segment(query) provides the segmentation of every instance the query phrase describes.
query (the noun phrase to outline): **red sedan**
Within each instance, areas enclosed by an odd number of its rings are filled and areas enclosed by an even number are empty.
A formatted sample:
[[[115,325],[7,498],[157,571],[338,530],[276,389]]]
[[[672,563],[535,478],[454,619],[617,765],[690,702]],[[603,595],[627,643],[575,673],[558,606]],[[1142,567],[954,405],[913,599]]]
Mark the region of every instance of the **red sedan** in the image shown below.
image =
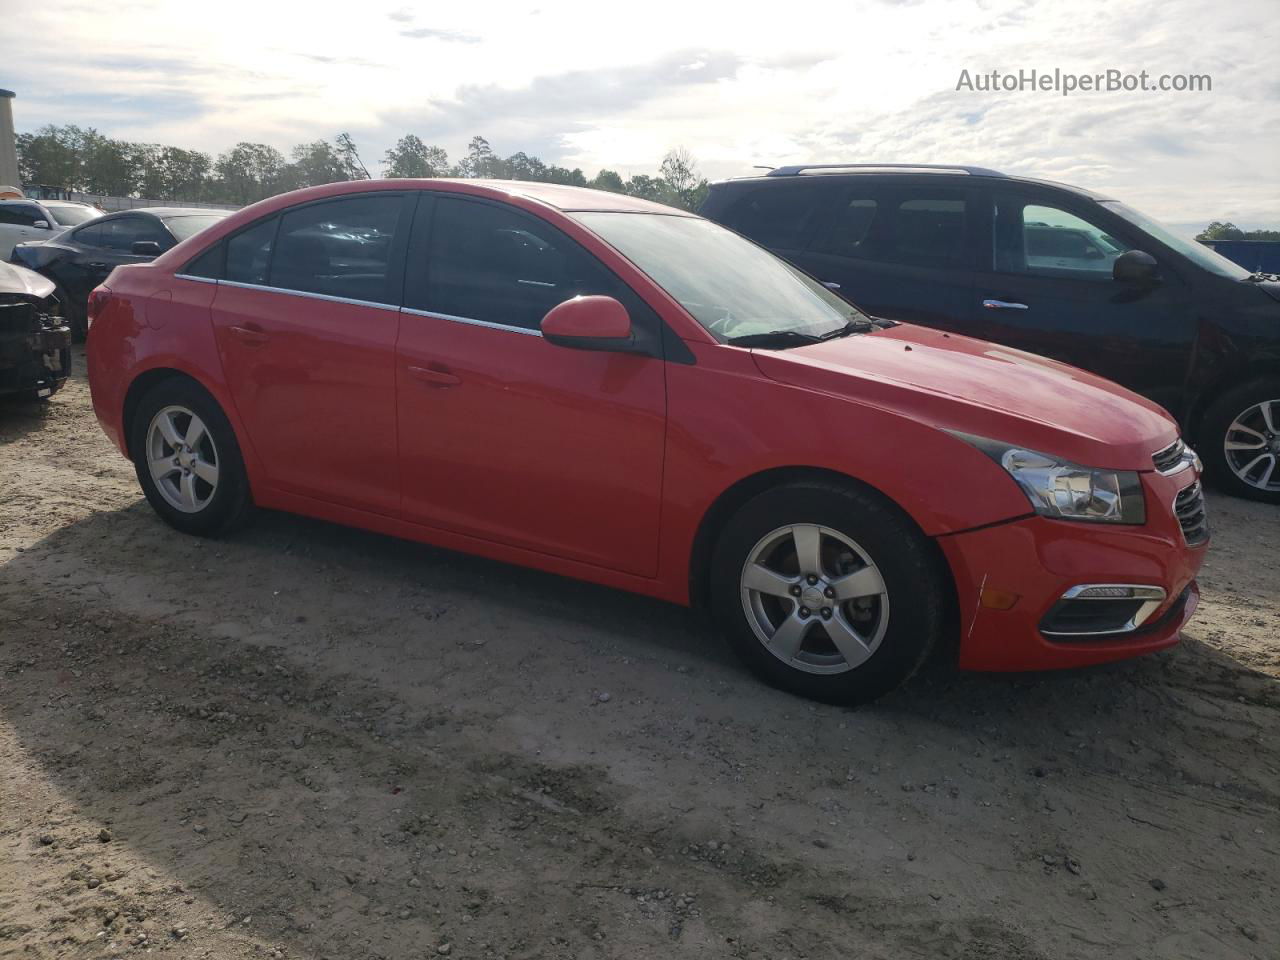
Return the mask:
[[[1165,411],[1112,383],[1055,362],[956,335],[868,318],[824,286],[736,234],[694,215],[610,193],[523,182],[388,180],[328,185],[276,197],[241,211],[144,265],[121,267],[92,295],[89,373],[96,413],[161,517],[186,534],[224,533],[256,504],[458,549],[687,604],[706,604],[745,663],[769,682],[807,696],[838,702],[868,701],[904,681],[936,645],[955,642],[961,667],[991,670],[1045,669],[1120,659],[1173,645],[1198,600],[1195,578],[1208,538],[1196,460]]]

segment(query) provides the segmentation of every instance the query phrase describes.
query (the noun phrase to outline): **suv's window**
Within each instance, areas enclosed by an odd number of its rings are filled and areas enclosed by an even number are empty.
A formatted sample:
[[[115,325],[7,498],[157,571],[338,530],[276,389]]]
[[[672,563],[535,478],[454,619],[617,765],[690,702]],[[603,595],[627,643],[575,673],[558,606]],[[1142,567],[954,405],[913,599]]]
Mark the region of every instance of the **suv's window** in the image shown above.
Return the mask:
[[[936,191],[931,196],[900,200],[893,212],[892,249],[884,259],[911,264],[949,266],[962,266],[966,258],[967,216],[967,202],[963,195]]]
[[[233,282],[262,285],[267,284],[272,247],[280,217],[271,217],[236,234],[226,241],[225,279]]]
[[[860,190],[846,197],[836,210],[828,229],[812,243],[810,249],[816,252],[837,256],[864,259],[875,259],[883,219],[876,220],[880,209],[875,198]],[[877,226],[876,233],[872,232],[873,224]]]
[[[158,243],[162,251],[173,245],[173,239],[156,220],[148,217],[128,216],[105,221],[100,226],[102,232],[97,245],[109,249],[130,254],[134,242],[143,241],[150,241]]]
[[[23,226],[31,226],[38,220],[47,219],[45,215],[38,207],[28,204],[0,204],[0,224]]]
[[[1052,206],[1029,203],[1018,198],[997,198],[995,220],[995,258],[997,271],[1059,277],[1110,280],[1115,259],[1130,248],[1104,229],[1068,211]]]
[[[730,207],[722,219],[723,223],[763,246],[778,249],[801,249],[805,244],[809,230],[820,213],[826,199],[820,191],[807,185],[797,186],[779,184],[771,187],[764,187],[748,192]]]
[[[402,195],[365,194],[305,206],[283,213],[271,262],[269,286],[369,302],[392,302],[387,288],[392,244],[403,203]]]
[[[428,286],[425,295],[410,289],[408,305],[446,315],[537,330],[544,315],[557,304],[578,295],[603,294],[619,297],[633,311],[632,299],[619,280],[599,262],[556,228],[512,209],[486,203],[443,197],[436,200],[428,254]]]

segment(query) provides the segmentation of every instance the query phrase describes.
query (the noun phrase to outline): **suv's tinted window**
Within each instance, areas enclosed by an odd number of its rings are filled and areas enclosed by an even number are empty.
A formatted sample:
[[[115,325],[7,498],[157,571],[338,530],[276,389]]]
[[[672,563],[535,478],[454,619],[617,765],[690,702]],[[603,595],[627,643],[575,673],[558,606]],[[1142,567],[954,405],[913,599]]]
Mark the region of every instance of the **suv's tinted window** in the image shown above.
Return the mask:
[[[1068,211],[1048,205],[1033,204],[1016,198],[999,197],[996,204],[995,234],[996,270],[1003,272],[1029,273],[1034,275],[1088,279],[1110,279],[1115,258],[1130,248],[1105,230]]]
[[[271,263],[269,286],[372,302],[399,302],[399,297],[389,297],[388,281],[392,245],[403,204],[402,195],[366,194],[306,206],[283,213]]]
[[[226,241],[225,279],[234,282],[263,285],[267,284],[272,247],[280,217],[272,217],[236,234]]]
[[[821,209],[831,198],[810,185],[796,186],[779,184],[749,191],[729,208],[722,219],[723,223],[758,243],[769,248],[792,249],[803,248],[813,223],[821,214]]]
[[[517,211],[491,204],[446,197],[437,199],[428,252],[428,286],[425,297],[411,289],[409,305],[441,314],[537,330],[544,315],[554,306],[577,295],[604,294],[621,298],[636,321],[634,299],[615,276],[583,249],[551,225]]]
[[[862,190],[856,190],[841,201],[827,229],[809,247],[816,252],[837,256],[867,259],[875,258],[883,220],[880,207],[875,198]],[[877,228],[873,233],[873,225]]]
[[[893,238],[892,249],[886,259],[896,262],[927,265],[963,265],[965,259],[967,228],[967,205],[963,195],[934,192],[930,196],[900,200],[893,213]]]
[[[24,226],[30,226],[38,220],[47,219],[42,211],[38,207],[28,204],[6,204],[0,203],[0,224]]]

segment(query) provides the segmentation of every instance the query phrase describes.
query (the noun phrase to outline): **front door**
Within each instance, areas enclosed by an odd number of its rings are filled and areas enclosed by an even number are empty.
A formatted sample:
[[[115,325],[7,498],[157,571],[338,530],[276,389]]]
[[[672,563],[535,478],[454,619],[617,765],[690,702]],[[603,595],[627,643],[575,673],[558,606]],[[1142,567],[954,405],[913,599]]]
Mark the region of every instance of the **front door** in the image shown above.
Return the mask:
[[[623,300],[635,324],[658,324],[658,317],[599,261],[551,224],[503,204],[476,199],[424,195],[410,248],[396,370],[404,515],[406,519],[467,535],[642,576],[656,574],[666,410],[664,361],[650,357],[555,347],[541,337],[538,324],[551,307],[578,294],[608,294]]]
[[[319,500],[393,516],[399,514],[394,367],[404,242],[412,195],[377,192],[306,204],[249,227],[225,241],[225,262],[211,312],[227,382],[251,444],[273,487]]]
[[[1072,364],[1113,380],[1177,412],[1195,339],[1195,322],[1185,284],[1169,263],[1159,263],[1160,281],[1151,286],[1113,280],[1114,259],[1141,242],[1121,231],[1094,202],[1077,203],[1054,196],[1040,196],[1011,188],[993,190],[994,261],[977,275],[971,307],[972,324],[965,332]]]

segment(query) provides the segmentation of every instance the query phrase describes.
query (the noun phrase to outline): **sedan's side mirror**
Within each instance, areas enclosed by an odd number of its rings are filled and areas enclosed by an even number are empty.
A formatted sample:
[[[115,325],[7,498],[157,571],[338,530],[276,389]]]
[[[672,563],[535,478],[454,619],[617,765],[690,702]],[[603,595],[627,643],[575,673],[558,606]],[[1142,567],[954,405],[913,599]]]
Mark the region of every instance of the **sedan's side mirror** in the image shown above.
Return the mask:
[[[32,228],[45,230],[52,229],[49,221],[42,219],[33,221]]]
[[[1130,250],[1117,257],[1113,265],[1113,279],[1117,281],[1142,284],[1153,284],[1158,282],[1159,278],[1157,261],[1147,253],[1139,250]]]
[[[622,303],[612,297],[597,295],[579,296],[561,303],[550,310],[541,321],[540,327],[543,337],[550,343],[564,347],[587,350],[625,352],[634,352],[635,345],[630,317]]]
[[[159,243],[152,241],[141,240],[132,242],[131,251],[134,255],[151,256],[157,256],[162,252]]]

